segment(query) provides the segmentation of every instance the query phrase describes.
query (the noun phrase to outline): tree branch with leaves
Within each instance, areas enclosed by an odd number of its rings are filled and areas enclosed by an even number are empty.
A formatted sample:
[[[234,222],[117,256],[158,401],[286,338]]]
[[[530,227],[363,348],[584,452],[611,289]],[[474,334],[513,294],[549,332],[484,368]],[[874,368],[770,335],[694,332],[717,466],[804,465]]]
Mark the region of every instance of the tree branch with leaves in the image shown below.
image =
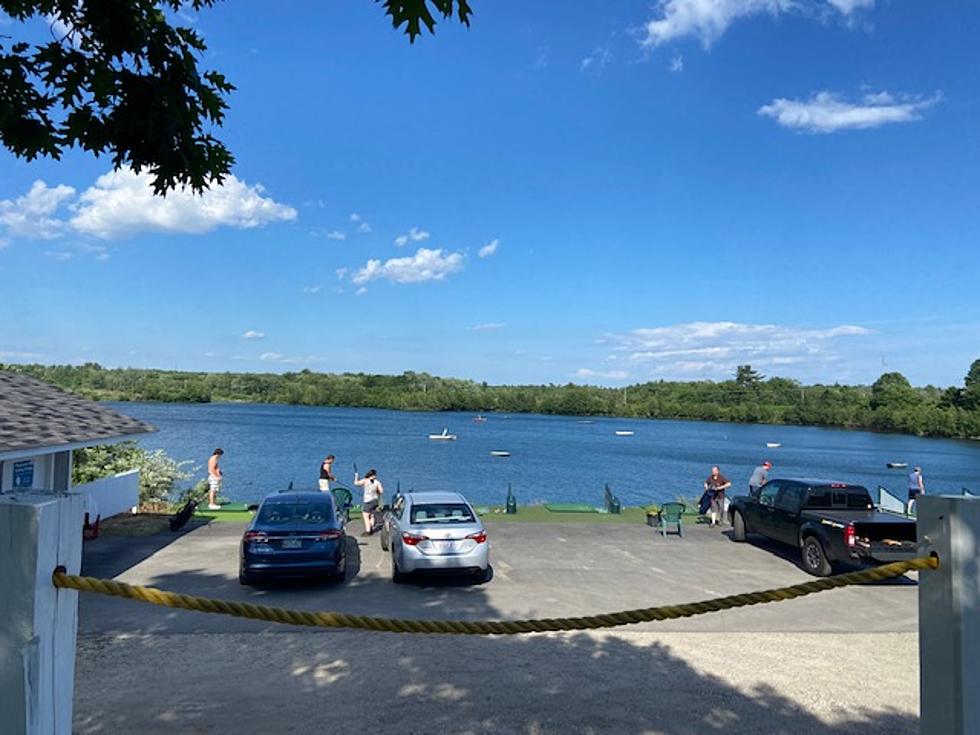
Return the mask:
[[[235,156],[213,133],[222,123],[234,85],[219,71],[202,71],[198,64],[207,47],[200,33],[175,22],[182,9],[199,11],[212,7],[218,0],[0,0],[0,10],[22,25],[39,18],[50,25],[52,39],[45,43],[31,43],[0,34],[0,144],[18,157],[32,160],[40,156],[60,159],[65,151],[76,147],[99,156],[109,156],[114,167],[151,172],[156,195],[187,185],[199,193],[229,174]],[[468,26],[472,11],[467,0],[378,0],[396,29],[404,26],[411,43],[422,33],[422,26],[434,33],[437,15],[458,20]]]

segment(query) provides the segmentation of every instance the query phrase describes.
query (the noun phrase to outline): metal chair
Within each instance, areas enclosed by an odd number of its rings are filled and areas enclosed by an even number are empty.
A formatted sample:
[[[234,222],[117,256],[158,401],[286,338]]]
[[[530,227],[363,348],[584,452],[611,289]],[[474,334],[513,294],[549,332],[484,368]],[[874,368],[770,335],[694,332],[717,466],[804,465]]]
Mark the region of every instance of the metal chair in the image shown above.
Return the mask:
[[[677,534],[683,538],[683,524],[682,517],[686,509],[686,504],[679,502],[667,502],[662,505],[660,509],[660,526],[662,536],[666,537],[668,532],[668,524],[677,524]]]

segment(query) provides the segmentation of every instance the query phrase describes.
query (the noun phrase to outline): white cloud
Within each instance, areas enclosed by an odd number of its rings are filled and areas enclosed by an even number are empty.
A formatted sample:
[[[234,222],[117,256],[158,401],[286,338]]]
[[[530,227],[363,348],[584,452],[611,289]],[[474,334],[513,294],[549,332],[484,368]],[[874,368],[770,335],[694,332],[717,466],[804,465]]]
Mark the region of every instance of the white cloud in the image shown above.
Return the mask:
[[[259,331],[253,330],[248,330],[242,334],[240,338],[247,340],[261,340],[265,338],[265,333]]]
[[[317,294],[322,290],[323,286],[321,285],[316,285],[314,286],[309,286],[302,289],[303,293],[313,294]]]
[[[356,223],[361,221],[362,219],[361,215],[357,213],[351,213],[349,216],[349,221],[353,223]]]
[[[732,24],[740,19],[758,15],[769,15],[774,17],[791,12],[807,14],[818,17],[828,11],[836,11],[847,17],[859,10],[874,7],[874,0],[658,0],[655,17],[646,24],[641,44],[646,47],[654,47],[688,36],[697,37],[706,48],[721,37]]]
[[[294,356],[288,356],[278,352],[264,352],[259,357],[260,361],[274,363],[296,365],[308,365],[325,362],[325,358],[316,355]],[[244,358],[240,357],[234,359],[254,359],[252,358]]]
[[[412,227],[408,233],[395,237],[394,244],[400,247],[405,245],[410,242],[420,242],[426,240],[432,235],[427,231],[421,230],[416,227]]]
[[[683,71],[684,67],[683,57],[679,55],[675,55],[671,60],[669,67],[669,71],[673,73],[678,73]]]
[[[506,327],[506,323],[483,323],[469,327],[469,331],[498,331]]]
[[[338,280],[343,280],[347,276],[349,272],[349,268],[341,267],[342,268],[337,268],[335,272]]]
[[[7,238],[16,237],[51,240],[63,236],[68,228],[66,222],[56,216],[58,210],[75,196],[75,189],[69,186],[61,185],[49,188],[45,182],[37,180],[32,185],[28,193],[13,200],[0,200],[0,227]]]
[[[67,261],[73,259],[74,253],[67,251],[56,251],[47,250],[42,254],[58,263],[68,262]]]
[[[617,370],[599,371],[586,368],[581,368],[575,372],[576,377],[585,378],[594,378],[612,380],[624,380],[630,377],[630,373],[622,370]]]
[[[493,255],[496,253],[499,243],[499,239],[494,239],[479,249],[478,254],[479,258],[485,258]]]
[[[174,233],[203,234],[223,225],[242,229],[258,227],[274,221],[289,221],[297,218],[296,210],[264,196],[261,185],[249,186],[230,174],[221,185],[214,185],[199,196],[187,189],[171,191],[166,197],[154,196],[151,184],[153,176],[148,172],[137,174],[129,169],[121,169],[99,177],[94,185],[81,194],[73,208],[75,212],[69,223],[76,232],[104,239],[111,239],[146,231]]]
[[[283,360],[284,356],[280,353],[276,352],[265,352],[261,354],[259,359],[263,361],[276,362]]]
[[[356,290],[355,295],[360,296],[365,294],[369,292],[367,288],[362,286]]]
[[[871,335],[869,328],[853,325],[842,325],[826,328],[812,328],[770,324],[751,324],[722,321],[718,322],[692,322],[663,327],[637,329],[622,335],[606,334],[607,343],[613,345],[613,353],[607,358],[611,361],[649,367],[651,376],[672,376],[697,374],[706,377],[730,377],[737,365],[750,364],[758,368],[777,368],[781,366],[832,362],[841,359],[837,349],[838,339]]]
[[[346,233],[338,230],[334,230],[325,234],[328,239],[341,241],[346,239]]]
[[[586,71],[592,68],[599,69],[604,68],[611,59],[611,53],[607,48],[600,46],[594,49],[590,54],[582,59],[580,63],[580,71]]]
[[[357,228],[357,233],[368,233],[372,232],[372,226],[367,222],[361,222]]]
[[[420,248],[414,255],[400,258],[393,258],[383,262],[378,259],[372,259],[353,274],[352,279],[355,284],[363,284],[374,280],[383,279],[398,283],[416,283],[443,279],[463,268],[464,256],[458,252],[448,253],[441,249]]]
[[[887,92],[865,94],[859,102],[847,102],[831,92],[823,91],[813,95],[807,100],[795,100],[778,98],[758,109],[757,114],[773,118],[780,126],[816,133],[830,133],[843,129],[862,129],[878,127],[887,124],[919,120],[923,111],[940,100],[939,94],[929,98],[896,97]]]

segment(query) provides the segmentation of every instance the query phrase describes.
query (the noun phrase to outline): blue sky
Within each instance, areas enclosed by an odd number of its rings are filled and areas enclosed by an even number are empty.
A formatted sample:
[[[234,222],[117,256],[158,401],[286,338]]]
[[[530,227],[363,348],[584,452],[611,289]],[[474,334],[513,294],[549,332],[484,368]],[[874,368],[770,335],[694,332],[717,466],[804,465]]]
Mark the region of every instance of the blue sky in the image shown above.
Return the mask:
[[[60,363],[95,360],[106,365],[206,370],[424,372],[496,382],[576,382],[618,385],[652,379],[722,379],[746,361],[765,373],[821,382],[872,382],[884,369],[904,372],[914,384],[958,384],[980,352],[980,184],[980,80],[975,40],[980,34],[980,7],[971,4],[875,0],[679,0],[606,3],[475,0],[471,29],[445,22],[410,46],[370,0],[277,4],[238,0],[186,18],[210,45],[203,66],[220,70],[238,87],[220,136],[236,154],[235,178],[202,199],[179,193],[152,200],[144,179],[81,153],[29,164],[0,151],[0,361]]]

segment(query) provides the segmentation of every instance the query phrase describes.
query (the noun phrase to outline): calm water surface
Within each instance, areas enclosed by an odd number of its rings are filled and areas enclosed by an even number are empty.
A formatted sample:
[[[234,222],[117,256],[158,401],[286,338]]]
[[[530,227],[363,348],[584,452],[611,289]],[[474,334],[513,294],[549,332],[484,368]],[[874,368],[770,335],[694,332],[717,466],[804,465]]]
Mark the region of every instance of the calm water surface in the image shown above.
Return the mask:
[[[607,483],[627,506],[698,495],[712,464],[718,464],[739,492],[743,489],[753,468],[767,457],[775,466],[771,476],[805,476],[846,480],[874,488],[879,484],[904,497],[908,470],[886,470],[887,461],[922,466],[928,492],[959,492],[963,485],[980,493],[980,443],[823,428],[674,421],[489,414],[485,423],[475,423],[471,413],[415,413],[380,410],[252,404],[190,404],[112,403],[115,409],[153,424],[159,431],[141,441],[148,449],[162,448],[175,459],[193,461],[195,478],[204,477],[206,460],[216,446],[224,448],[225,495],[233,501],[253,501],[294,482],[297,487],[315,488],[320,461],[328,453],[336,454],[335,475],[349,485],[355,461],[362,473],[374,466],[389,493],[399,481],[403,490],[457,489],[477,503],[503,503],[510,482],[520,502],[550,501],[601,504],[603,483]],[[457,442],[433,442],[426,437],[445,429],[458,435]],[[512,452],[509,458],[491,457],[492,449]],[[616,437],[616,430],[634,431],[633,437]],[[767,449],[766,442],[781,442],[781,448]]]

